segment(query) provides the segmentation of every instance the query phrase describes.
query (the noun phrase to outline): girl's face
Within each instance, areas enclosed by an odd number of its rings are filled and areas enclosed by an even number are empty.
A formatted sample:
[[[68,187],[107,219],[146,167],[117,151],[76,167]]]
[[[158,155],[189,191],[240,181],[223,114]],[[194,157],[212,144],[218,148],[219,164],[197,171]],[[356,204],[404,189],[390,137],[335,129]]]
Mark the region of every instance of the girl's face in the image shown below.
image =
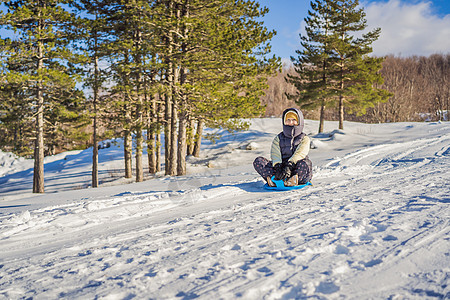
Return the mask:
[[[297,120],[294,118],[287,118],[285,122],[285,125],[292,126],[297,126],[298,124]]]

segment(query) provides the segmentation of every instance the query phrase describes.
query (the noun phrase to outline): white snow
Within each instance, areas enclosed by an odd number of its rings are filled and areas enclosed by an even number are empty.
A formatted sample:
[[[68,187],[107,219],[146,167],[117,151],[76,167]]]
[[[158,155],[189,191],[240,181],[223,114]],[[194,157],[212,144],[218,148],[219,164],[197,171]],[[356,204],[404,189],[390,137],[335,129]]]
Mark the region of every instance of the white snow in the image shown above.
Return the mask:
[[[274,192],[263,190],[263,182],[252,168],[253,159],[260,155],[269,157],[271,139],[281,130],[280,118],[252,120],[250,131],[233,134],[223,132],[223,138],[214,144],[204,141],[201,158],[188,157],[188,176],[166,177],[160,174],[139,184],[121,178],[123,170],[122,150],[119,139],[108,148],[100,149],[100,175],[102,186],[96,189],[90,188],[91,149],[64,153],[46,159],[45,169],[46,195],[31,194],[32,162],[0,151],[0,299],[271,299],[450,299],[450,240],[449,213],[450,123],[417,123],[365,124],[345,122],[345,130],[336,130],[337,122],[326,122],[325,134],[315,135],[317,121],[307,120],[305,130],[313,139],[310,155],[314,165],[313,186],[294,191]]]

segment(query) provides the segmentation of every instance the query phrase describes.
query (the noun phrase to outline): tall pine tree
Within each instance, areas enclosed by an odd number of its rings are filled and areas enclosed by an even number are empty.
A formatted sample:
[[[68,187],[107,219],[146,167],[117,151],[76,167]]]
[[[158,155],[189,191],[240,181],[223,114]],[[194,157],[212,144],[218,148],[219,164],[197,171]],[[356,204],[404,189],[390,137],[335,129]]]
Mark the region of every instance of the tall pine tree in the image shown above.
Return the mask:
[[[1,18],[0,24],[15,32],[16,37],[8,41],[6,45],[8,56],[7,60],[10,67],[7,71],[15,84],[26,87],[25,98],[29,99],[35,118],[35,132],[33,193],[44,193],[44,140],[45,128],[44,121],[47,108],[53,108],[52,114],[59,110],[60,115],[68,116],[64,105],[70,105],[63,102],[77,95],[75,85],[75,77],[70,67],[70,63],[74,56],[69,47],[73,39],[72,30],[75,15],[67,10],[68,5],[70,1],[64,0],[17,0],[13,1],[3,1],[8,11]]]
[[[338,105],[339,117],[339,128],[343,130],[344,112],[345,104],[349,107],[350,112],[364,113],[366,108],[372,106],[377,102],[386,100],[390,94],[376,87],[382,83],[382,78],[379,72],[383,59],[368,56],[372,51],[371,44],[379,38],[380,28],[365,34],[360,33],[367,28],[364,9],[360,8],[358,0],[343,0],[339,1],[325,0],[316,0],[311,3],[311,8],[306,19],[306,36],[300,36],[302,49],[297,51],[300,56],[296,59],[292,58],[296,72],[295,76],[287,75],[287,81],[295,85],[298,91],[296,95],[287,95],[302,107],[309,108],[321,108],[319,128],[319,133],[323,131],[324,115],[324,107]],[[354,35],[362,35],[361,38],[355,38]]]
[[[76,46],[85,53],[83,64],[84,87],[90,90],[90,104],[92,123],[92,174],[91,187],[98,187],[99,183],[98,172],[98,150],[101,104],[101,97],[102,87],[106,79],[107,75],[104,69],[100,68],[100,64],[107,52],[104,46],[109,36],[109,31],[105,24],[107,15],[106,16],[104,7],[108,2],[100,0],[78,0],[75,5],[83,17],[78,24],[78,38],[79,42]]]
[[[371,45],[379,36],[381,31],[380,27],[364,34],[363,33],[361,38],[355,38],[354,35],[359,34],[366,29],[367,25],[363,8],[359,6],[359,0],[350,0],[328,1],[332,11],[331,26],[331,42],[332,54],[336,60],[334,78],[336,85],[335,89],[339,99],[339,129],[343,129],[344,115],[344,107],[349,106],[350,110],[359,113],[365,112],[366,107],[373,107],[374,103],[381,101],[386,101],[390,95],[387,91],[377,88],[376,85],[380,85],[383,81],[379,72],[382,66],[381,64],[384,59],[371,57],[369,55],[373,51]]]
[[[304,19],[306,35],[300,35],[302,50],[296,50],[297,58],[291,57],[297,75],[287,74],[286,81],[294,85],[297,89],[297,94],[287,94],[288,99],[295,100],[301,108],[310,109],[315,109],[320,107],[319,133],[323,132],[324,124],[324,111],[327,106],[333,106],[335,99],[334,91],[330,87],[334,61],[333,57],[331,56],[330,45],[331,8],[328,3],[321,0],[316,0],[311,3],[311,10],[308,11],[308,16]]]

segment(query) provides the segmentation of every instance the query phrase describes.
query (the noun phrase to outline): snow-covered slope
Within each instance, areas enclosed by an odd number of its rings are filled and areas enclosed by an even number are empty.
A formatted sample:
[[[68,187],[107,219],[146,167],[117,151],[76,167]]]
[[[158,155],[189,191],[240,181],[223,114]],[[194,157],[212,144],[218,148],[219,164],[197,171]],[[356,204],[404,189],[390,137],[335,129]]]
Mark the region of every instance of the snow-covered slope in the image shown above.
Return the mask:
[[[262,189],[263,182],[252,169],[252,160],[259,155],[268,156],[271,139],[280,129],[280,119],[252,120],[250,131],[226,136],[215,144],[205,142],[201,159],[189,158],[189,175],[175,178],[160,176],[141,183],[120,184],[125,180],[118,179],[97,189],[79,189],[80,185],[89,185],[89,151],[61,155],[61,159],[53,158],[46,169],[47,195],[28,195],[30,171],[8,172],[0,179],[0,281],[0,298],[11,299],[32,298],[39,299],[154,299],[307,299],[443,299],[449,297],[450,259],[449,210],[450,123],[345,124],[345,131],[334,130],[337,123],[327,122],[327,134],[315,135],[310,155],[315,167],[312,187],[289,192],[269,192]],[[113,147],[99,151],[113,162],[103,161],[103,168],[121,169],[120,148]],[[317,129],[317,121],[307,121],[306,132],[311,133]],[[244,150],[251,142],[254,150]]]

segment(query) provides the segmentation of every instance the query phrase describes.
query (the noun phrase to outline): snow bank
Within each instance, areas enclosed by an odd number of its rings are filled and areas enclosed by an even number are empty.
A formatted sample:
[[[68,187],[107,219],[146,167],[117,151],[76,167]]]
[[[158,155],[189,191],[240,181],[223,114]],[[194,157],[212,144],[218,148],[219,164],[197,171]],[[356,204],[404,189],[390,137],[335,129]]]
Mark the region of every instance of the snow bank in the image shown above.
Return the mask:
[[[32,167],[32,163],[31,161],[27,161],[23,158],[21,158],[12,153],[8,152],[4,152],[0,150],[0,176],[4,176],[11,173],[15,173],[16,172],[30,167],[30,163]]]
[[[0,202],[0,299],[36,298],[105,299],[212,299],[449,299],[448,275],[450,271],[449,209],[450,128],[448,123],[405,123],[372,125],[347,122],[344,131],[334,131],[332,121],[325,127],[327,134],[314,135],[318,123],[308,120],[305,130],[319,146],[309,152],[314,165],[313,186],[298,191],[268,192],[262,188],[263,182],[252,169],[252,160],[258,155],[268,156],[271,141],[280,128],[280,119],[253,120],[250,132],[226,136],[215,144],[204,143],[203,157],[190,160],[189,167],[203,171],[179,177],[159,176],[145,182],[28,196],[23,194],[27,190],[26,181],[10,173],[1,179],[16,180],[16,200],[9,196]],[[81,174],[88,173],[87,153],[79,152],[51,162],[48,171],[63,186],[72,186]],[[13,188],[1,185],[3,193],[11,195]],[[251,150],[241,147],[252,143],[259,145]],[[109,148],[100,151],[118,151]]]

